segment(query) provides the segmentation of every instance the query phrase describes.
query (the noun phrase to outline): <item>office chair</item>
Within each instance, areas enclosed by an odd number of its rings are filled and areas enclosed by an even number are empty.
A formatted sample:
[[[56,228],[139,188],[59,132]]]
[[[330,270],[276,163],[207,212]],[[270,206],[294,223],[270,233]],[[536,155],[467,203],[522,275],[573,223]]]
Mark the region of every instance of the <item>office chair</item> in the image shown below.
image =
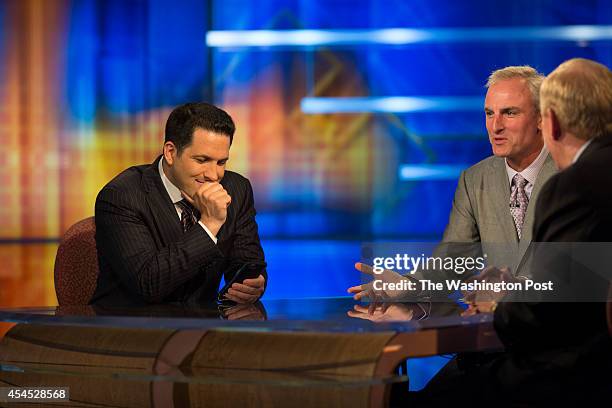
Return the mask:
[[[56,295],[60,306],[75,305],[87,305],[93,294],[97,283],[99,270],[95,238],[95,226],[94,217],[89,217],[78,222],[71,226],[62,237],[55,260],[54,271],[54,278]]]

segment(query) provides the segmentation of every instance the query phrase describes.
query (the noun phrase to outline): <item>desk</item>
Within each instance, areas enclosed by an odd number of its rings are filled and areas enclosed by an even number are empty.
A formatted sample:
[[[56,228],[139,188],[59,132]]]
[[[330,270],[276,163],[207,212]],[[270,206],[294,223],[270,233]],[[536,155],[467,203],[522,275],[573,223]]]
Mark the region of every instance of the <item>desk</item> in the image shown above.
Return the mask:
[[[422,305],[405,304],[401,310],[408,313],[394,315],[397,321],[370,321],[347,316],[356,304],[351,298],[329,298],[267,301],[239,309],[222,309],[214,305],[167,305],[133,309],[118,309],[91,307],[59,307],[0,310],[0,320],[14,325],[0,342],[0,383],[4,386],[70,386],[70,406],[174,407],[191,406],[387,406],[391,384],[407,381],[407,376],[396,374],[396,367],[407,358],[468,351],[493,350],[502,347],[492,327],[492,316],[486,314],[464,317],[458,315],[459,309],[447,304],[428,304],[428,316],[419,316],[411,310],[424,310]]]

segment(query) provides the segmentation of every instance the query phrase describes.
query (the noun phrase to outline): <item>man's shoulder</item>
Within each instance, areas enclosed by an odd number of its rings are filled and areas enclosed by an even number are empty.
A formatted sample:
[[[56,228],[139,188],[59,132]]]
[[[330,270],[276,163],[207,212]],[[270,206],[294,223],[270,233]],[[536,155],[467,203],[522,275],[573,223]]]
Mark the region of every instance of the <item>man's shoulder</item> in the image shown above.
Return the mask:
[[[107,191],[112,191],[124,193],[129,191],[131,195],[138,192],[142,183],[143,176],[146,170],[150,168],[151,164],[142,164],[144,165],[133,166],[126,169],[116,176],[101,189],[100,194]]]
[[[594,239],[598,240],[605,236],[608,236],[612,211],[612,193],[608,187],[612,182],[612,173],[609,168],[612,158],[602,150],[597,150],[581,158],[575,163],[553,175],[542,188],[538,201],[536,211],[536,225],[541,229],[536,237],[539,240],[572,240],[577,241]],[[565,223],[572,223],[572,227],[551,237],[548,233],[549,224],[559,225]],[[597,232],[592,231],[591,227],[595,228]],[[595,235],[581,235],[586,233]],[[606,231],[600,235],[601,231]]]
[[[610,172],[610,166],[612,162],[612,138],[605,141],[601,140],[593,140],[591,149],[587,148],[579,160],[564,171],[559,174],[563,174],[563,178],[571,181],[580,180],[584,184],[601,184],[602,181],[612,181],[612,172]]]
[[[234,171],[226,170],[223,179],[222,183],[226,188],[230,188],[243,189],[250,188],[250,184],[249,179]]]
[[[544,186],[542,190],[542,195],[547,198],[548,202],[553,202],[559,199],[571,196],[578,198],[582,201],[588,201],[596,198],[601,200],[601,196],[609,196],[610,192],[605,186],[612,184],[612,174],[609,170],[612,159],[612,155],[601,154],[602,152],[595,152],[583,160],[579,160],[565,169],[553,175]],[[608,152],[612,153],[612,149]]]
[[[504,159],[499,157],[494,156],[490,156],[486,158],[464,170],[464,176],[472,179],[477,178],[481,178],[486,175],[491,173],[493,171],[504,167]]]
[[[612,173],[610,170],[610,163],[612,163],[612,145],[609,148],[596,151],[591,153],[582,160],[579,160],[551,178],[547,184],[547,189],[549,194],[558,194],[562,195],[574,193],[581,196],[585,199],[600,199],[611,195],[610,190],[606,187],[612,184]]]

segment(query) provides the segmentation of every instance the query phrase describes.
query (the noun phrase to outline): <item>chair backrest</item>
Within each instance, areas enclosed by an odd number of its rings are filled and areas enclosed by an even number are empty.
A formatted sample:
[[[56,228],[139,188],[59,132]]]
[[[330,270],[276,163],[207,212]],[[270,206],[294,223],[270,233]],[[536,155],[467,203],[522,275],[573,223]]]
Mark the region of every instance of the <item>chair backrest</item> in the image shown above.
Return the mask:
[[[95,226],[94,217],[90,217],[76,223],[69,228],[63,236],[60,242],[55,260],[54,273],[55,289],[59,305],[87,305],[93,294],[97,283],[99,270],[95,238]]]

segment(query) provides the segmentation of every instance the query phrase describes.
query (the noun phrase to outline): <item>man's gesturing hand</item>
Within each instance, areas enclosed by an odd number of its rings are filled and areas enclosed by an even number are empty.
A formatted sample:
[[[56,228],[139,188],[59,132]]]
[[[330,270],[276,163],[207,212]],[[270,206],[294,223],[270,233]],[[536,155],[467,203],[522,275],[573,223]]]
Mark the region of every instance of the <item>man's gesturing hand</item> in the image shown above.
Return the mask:
[[[353,286],[347,289],[348,293],[352,293],[355,300],[361,300],[366,297],[371,301],[399,301],[417,294],[407,290],[392,290],[386,289],[378,290],[374,289],[373,281],[369,283],[355,286]],[[372,267],[361,262],[357,262],[354,268],[363,273],[372,276],[383,283],[392,283],[398,285],[403,281],[412,280],[416,284],[419,282],[416,279],[403,276],[396,272],[391,270],[385,270],[380,274],[375,274]]]
[[[184,198],[192,204],[201,213],[200,221],[209,229],[212,234],[216,236],[219,230],[226,220],[227,214],[227,209],[231,202],[231,197],[219,182],[207,182],[202,185],[193,197],[189,197],[185,192],[181,192]]]

